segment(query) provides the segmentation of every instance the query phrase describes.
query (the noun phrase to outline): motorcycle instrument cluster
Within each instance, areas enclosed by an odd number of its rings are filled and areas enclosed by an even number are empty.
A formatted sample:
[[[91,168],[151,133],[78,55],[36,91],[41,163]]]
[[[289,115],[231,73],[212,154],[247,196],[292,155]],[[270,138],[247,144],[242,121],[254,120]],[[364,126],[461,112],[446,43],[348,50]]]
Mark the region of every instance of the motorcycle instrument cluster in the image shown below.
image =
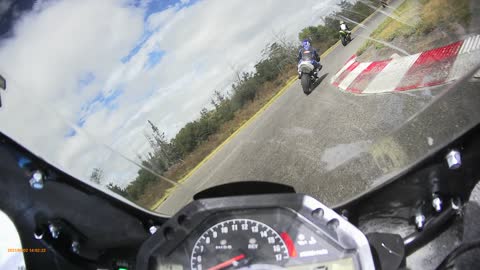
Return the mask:
[[[145,243],[140,254],[149,254],[143,258],[137,258],[137,263],[145,262],[144,266],[137,264],[138,269],[181,269],[204,270],[239,269],[322,269],[336,270],[366,269],[373,264],[367,240],[361,232],[336,213],[312,198],[297,194],[274,195],[277,200],[262,200],[268,198],[263,196],[247,196],[224,199],[218,198],[195,201],[181,211]],[[257,208],[244,207],[250,202],[253,206],[256,201]],[[235,205],[243,205],[242,209],[232,209]],[[181,220],[183,225],[178,225],[179,217]],[[235,200],[246,200],[241,203]]]

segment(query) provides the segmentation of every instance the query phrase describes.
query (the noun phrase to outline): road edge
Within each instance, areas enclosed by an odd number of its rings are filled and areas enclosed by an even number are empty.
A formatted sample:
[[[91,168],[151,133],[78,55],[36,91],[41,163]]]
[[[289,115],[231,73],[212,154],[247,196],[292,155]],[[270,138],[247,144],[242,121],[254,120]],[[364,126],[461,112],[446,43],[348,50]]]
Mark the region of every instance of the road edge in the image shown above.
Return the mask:
[[[297,76],[295,76],[290,79],[287,82],[275,96],[274,96],[263,106],[250,118],[246,121],[233,133],[224,141],[218,146],[208,155],[199,163],[183,177],[177,182],[181,184],[193,174],[214,155],[219,151],[241,131],[245,128],[263,112],[275,102],[278,98],[282,96],[291,85],[297,80]],[[151,207],[149,209],[153,211],[160,206],[160,204],[164,202],[169,195],[170,194],[169,190],[177,188],[173,187],[166,191],[165,195],[163,196]],[[359,28],[361,24],[368,22],[375,14],[377,14],[379,9],[378,8],[358,25],[352,29],[352,33],[356,32]],[[327,56],[340,44],[340,40],[339,40],[324,52],[322,54],[320,57],[323,58]]]

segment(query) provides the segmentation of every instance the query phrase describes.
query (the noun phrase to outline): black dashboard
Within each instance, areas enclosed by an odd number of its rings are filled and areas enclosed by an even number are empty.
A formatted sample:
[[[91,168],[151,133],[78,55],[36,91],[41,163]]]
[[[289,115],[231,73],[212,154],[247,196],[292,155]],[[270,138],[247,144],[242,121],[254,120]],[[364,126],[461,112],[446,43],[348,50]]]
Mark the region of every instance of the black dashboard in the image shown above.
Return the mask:
[[[187,206],[160,228],[144,243],[137,257],[137,269],[188,269],[197,270],[246,269],[327,269],[331,270],[344,269],[373,269],[373,262],[368,242],[365,236],[346,220],[313,198],[298,194],[280,194],[276,195],[260,195],[196,200]]]

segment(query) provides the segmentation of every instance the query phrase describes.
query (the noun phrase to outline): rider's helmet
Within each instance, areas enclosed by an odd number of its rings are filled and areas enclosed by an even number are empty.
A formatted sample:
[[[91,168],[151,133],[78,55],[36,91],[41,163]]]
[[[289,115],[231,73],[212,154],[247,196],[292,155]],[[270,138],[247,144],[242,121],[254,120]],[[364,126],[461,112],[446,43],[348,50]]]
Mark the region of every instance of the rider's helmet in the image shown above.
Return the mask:
[[[311,44],[311,40],[308,38],[306,39],[304,39],[302,43],[303,48],[306,50],[308,50],[310,48]]]
[[[342,19],[340,22],[340,25],[344,24],[344,21]]]

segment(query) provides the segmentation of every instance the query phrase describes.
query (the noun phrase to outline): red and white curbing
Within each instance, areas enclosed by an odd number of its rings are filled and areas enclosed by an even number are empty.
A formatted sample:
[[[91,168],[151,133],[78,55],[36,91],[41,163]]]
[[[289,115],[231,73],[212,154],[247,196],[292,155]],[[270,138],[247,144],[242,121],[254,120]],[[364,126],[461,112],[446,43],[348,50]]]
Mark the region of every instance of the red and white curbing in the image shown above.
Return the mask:
[[[358,62],[355,55],[350,58],[347,62],[331,79],[331,83],[344,91],[359,94],[371,94],[411,90],[432,86],[441,85],[459,78],[480,62],[480,35],[476,35],[449,45],[409,56],[393,58],[381,61],[369,62]]]

